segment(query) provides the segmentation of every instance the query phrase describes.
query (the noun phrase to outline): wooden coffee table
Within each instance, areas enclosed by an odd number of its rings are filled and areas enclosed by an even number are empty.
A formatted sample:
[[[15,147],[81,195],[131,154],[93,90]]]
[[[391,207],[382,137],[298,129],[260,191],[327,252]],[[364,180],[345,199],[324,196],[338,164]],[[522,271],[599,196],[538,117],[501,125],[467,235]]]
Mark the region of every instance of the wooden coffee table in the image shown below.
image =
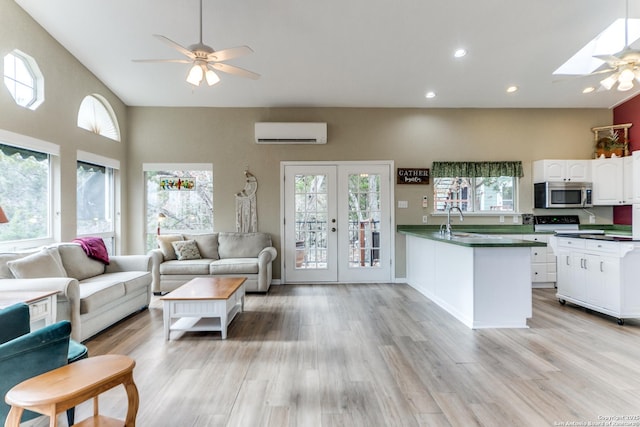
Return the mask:
[[[227,327],[237,314],[244,310],[245,285],[246,277],[232,278],[200,277],[193,279],[171,292],[159,298],[163,301],[164,332],[166,341],[170,340],[171,331],[220,331],[223,339],[227,338]]]

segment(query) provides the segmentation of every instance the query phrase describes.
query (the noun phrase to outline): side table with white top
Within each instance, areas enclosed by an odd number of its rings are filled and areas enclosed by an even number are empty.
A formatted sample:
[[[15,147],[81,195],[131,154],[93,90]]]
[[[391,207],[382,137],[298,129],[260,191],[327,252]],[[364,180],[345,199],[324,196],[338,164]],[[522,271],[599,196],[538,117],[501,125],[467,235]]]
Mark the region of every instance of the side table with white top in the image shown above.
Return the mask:
[[[56,310],[57,304],[57,291],[0,291],[0,308],[4,308],[22,302],[28,304],[30,312],[30,323],[32,331],[54,323],[56,320],[57,314]]]

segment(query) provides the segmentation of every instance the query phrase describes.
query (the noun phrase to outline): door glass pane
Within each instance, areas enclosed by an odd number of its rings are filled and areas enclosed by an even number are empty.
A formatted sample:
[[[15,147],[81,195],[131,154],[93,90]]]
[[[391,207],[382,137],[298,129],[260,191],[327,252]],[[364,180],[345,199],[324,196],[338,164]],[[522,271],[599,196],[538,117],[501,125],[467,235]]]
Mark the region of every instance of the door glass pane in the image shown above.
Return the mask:
[[[295,175],[295,214],[296,258],[295,269],[327,269],[327,219],[328,215],[327,198],[327,175]]]
[[[377,174],[349,174],[349,200],[348,204],[349,210],[348,214],[349,218],[349,253],[349,268],[379,268],[380,250],[380,235],[381,205],[380,200],[381,196],[380,189],[381,176]]]

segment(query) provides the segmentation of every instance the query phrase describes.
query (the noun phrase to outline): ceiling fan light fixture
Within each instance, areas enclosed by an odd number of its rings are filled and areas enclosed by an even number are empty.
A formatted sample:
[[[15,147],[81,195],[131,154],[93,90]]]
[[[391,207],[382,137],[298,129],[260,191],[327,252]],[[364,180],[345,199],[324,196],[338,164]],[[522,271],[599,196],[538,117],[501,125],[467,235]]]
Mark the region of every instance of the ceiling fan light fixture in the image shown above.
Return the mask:
[[[212,70],[208,69],[205,74],[206,79],[208,86],[212,86],[218,83],[220,80],[219,76]]]
[[[632,65],[627,65],[623,67],[623,68],[620,72],[618,79],[619,82],[631,82],[634,80],[635,76]]]
[[[632,81],[620,81],[617,88],[618,91],[627,91],[633,88],[633,86],[634,86]]]
[[[199,85],[203,78],[204,73],[202,68],[201,65],[196,62],[191,68],[186,79],[187,82],[195,86],[199,86]]]
[[[618,80],[619,73],[615,73],[600,81],[600,84],[607,90],[611,90],[615,84]]]

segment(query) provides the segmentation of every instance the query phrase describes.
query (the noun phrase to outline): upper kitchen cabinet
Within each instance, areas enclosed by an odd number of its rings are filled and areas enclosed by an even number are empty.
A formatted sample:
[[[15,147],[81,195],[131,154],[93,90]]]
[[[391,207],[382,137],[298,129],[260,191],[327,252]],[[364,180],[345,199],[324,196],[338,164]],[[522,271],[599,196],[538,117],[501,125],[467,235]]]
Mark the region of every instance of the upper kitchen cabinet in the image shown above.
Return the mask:
[[[533,183],[546,182],[591,182],[591,160],[540,160],[533,162]]]
[[[625,162],[624,158],[606,158],[600,159],[592,160],[592,178],[593,186],[592,199],[593,205],[603,205],[608,206],[630,204],[632,200],[625,200],[625,170]]]

